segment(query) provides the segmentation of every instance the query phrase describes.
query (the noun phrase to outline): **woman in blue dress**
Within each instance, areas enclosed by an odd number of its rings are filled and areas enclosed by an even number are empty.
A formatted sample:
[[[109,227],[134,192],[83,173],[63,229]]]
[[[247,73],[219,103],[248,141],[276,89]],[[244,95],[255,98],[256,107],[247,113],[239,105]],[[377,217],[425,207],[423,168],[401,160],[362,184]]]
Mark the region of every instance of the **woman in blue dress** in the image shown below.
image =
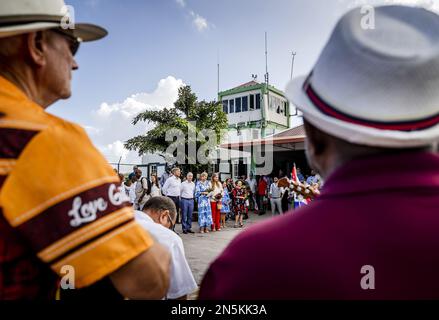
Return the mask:
[[[222,206],[220,211],[221,213],[221,227],[224,228],[226,227],[226,215],[227,217],[230,213],[230,202],[231,202],[227,186],[227,182],[225,181],[223,184],[223,189]]]
[[[209,233],[208,229],[213,225],[211,210],[211,206],[209,196],[211,192],[209,185],[209,181],[207,181],[207,173],[203,172],[200,176],[200,180],[197,182],[195,190],[195,195],[197,199],[198,207],[198,221],[200,229],[200,233]]]

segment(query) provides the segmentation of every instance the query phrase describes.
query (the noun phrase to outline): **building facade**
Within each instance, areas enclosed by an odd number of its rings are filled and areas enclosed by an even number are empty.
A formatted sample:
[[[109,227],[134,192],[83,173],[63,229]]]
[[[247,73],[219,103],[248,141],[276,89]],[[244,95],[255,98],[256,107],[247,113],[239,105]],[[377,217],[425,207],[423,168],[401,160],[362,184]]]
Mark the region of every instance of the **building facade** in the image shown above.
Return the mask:
[[[219,93],[219,100],[222,104],[223,110],[227,115],[228,121],[228,135],[226,143],[235,143],[252,141],[265,138],[284,131],[290,127],[292,121],[291,117],[297,114],[296,108],[291,108],[289,103],[283,92],[272,86],[268,86],[264,83],[260,83],[256,81],[251,81],[236,87]],[[224,150],[221,147],[218,151],[219,155],[219,159],[215,169],[221,174],[221,179],[230,178],[235,179],[242,176],[248,176],[251,172],[255,173],[255,167],[254,158],[251,152],[240,150]]]
[[[228,144],[248,142],[263,139],[267,137],[273,136],[290,128],[292,124],[295,125],[300,124],[297,120],[297,112],[296,108],[290,106],[289,102],[282,91],[274,87],[253,80],[231,89],[225,91],[219,92],[218,99],[221,103],[223,107],[223,111],[227,114],[228,124],[228,129],[227,134],[222,144]],[[230,177],[234,179],[243,176],[249,176],[251,172],[255,172],[255,166],[254,158],[251,151],[231,149],[219,147],[217,151],[217,158],[215,164],[210,167],[210,172],[219,172],[222,180]],[[154,172],[160,177],[164,172],[166,163],[163,157],[156,154],[147,153],[142,158],[142,171],[145,170],[145,175],[149,176]]]

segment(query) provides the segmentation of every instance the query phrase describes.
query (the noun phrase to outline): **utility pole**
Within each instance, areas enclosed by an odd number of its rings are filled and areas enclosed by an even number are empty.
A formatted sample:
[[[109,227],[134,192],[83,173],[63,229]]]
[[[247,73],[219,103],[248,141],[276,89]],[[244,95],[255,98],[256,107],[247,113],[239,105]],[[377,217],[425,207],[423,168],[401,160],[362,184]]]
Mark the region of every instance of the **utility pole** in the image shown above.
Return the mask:
[[[296,52],[293,51],[292,54],[292,58],[291,73],[290,78],[292,81],[293,77],[294,65],[295,60]],[[295,112],[294,114],[290,114],[289,117],[289,126],[291,123],[291,117],[296,116],[298,115],[297,108],[295,108]]]
[[[265,79],[265,83],[267,98],[267,104],[268,110],[270,105],[269,88],[269,81],[268,62],[268,47],[267,32],[265,32],[265,56],[266,68]],[[262,128],[262,133],[261,131],[262,137],[265,137],[265,126],[263,123]],[[266,115],[265,115],[263,120],[266,121]],[[266,108],[264,107],[263,107],[264,109]]]
[[[122,156],[120,156],[117,166],[117,170],[119,174],[120,172],[120,163],[122,159]]]
[[[217,96],[219,96],[220,88],[220,65],[219,50],[218,48],[217,57]]]
[[[293,77],[294,64],[295,60],[296,52],[293,51],[292,54],[292,61],[291,70],[291,74],[290,78],[292,81]]]
[[[269,82],[268,62],[268,47],[267,36],[267,32],[265,32],[265,50],[266,66],[265,81],[266,85],[266,89],[268,90]],[[268,93],[268,91],[266,92]]]

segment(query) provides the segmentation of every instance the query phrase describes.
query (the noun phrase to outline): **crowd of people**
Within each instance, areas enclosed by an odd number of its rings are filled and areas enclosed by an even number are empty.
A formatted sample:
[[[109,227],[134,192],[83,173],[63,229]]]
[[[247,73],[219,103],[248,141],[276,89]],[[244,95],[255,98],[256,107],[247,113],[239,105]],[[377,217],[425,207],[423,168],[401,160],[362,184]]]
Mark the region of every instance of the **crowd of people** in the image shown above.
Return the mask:
[[[322,175],[326,186],[315,202],[321,182],[318,175],[305,176],[298,170],[289,178],[280,173],[274,177],[251,177],[221,182],[216,174],[187,174],[182,183],[180,168],[175,168],[161,176],[144,177],[138,168],[126,179],[117,176],[81,126],[55,116],[44,110],[59,100],[70,98],[72,74],[79,67],[74,57],[81,43],[101,39],[108,34],[104,28],[90,24],[75,24],[73,29],[64,29],[64,0],[27,1],[1,0],[0,5],[0,300],[53,300],[59,292],[61,297],[74,296],[83,301],[122,299],[184,299],[196,287],[188,266],[180,237],[173,231],[180,219],[184,233],[192,233],[192,214],[196,203],[200,232],[221,231],[225,226],[225,218],[233,216],[235,228],[241,228],[251,207],[262,213],[269,204],[273,214],[286,212],[289,208],[309,204],[297,212],[265,221],[238,235],[210,266],[201,283],[199,295],[200,300],[261,300],[272,299],[430,300],[439,298],[439,215],[439,159],[438,152],[439,130],[439,15],[423,8],[395,5],[374,7],[374,28],[365,28],[363,10],[355,7],[341,17],[309,75],[292,80],[285,95],[303,113],[308,164]]]
[[[305,189],[309,188],[318,192],[322,185],[322,181],[319,175],[312,171],[310,175],[305,177],[298,168],[296,177],[287,177],[281,169],[277,175],[271,176],[243,176],[235,180],[228,178],[222,182],[218,173],[212,173],[210,180],[206,172],[197,175],[195,182],[193,172],[188,172],[185,177],[181,178],[182,172],[180,168],[167,169],[159,179],[155,173],[150,178],[144,177],[142,171],[135,165],[133,171],[125,178],[124,174],[119,174],[122,183],[121,188],[130,199],[134,209],[141,210],[150,198],[161,196],[166,196],[174,202],[177,212],[176,223],[181,224],[183,234],[194,233],[192,229],[192,218],[195,211],[198,215],[199,233],[206,233],[219,231],[227,226],[226,221],[233,220],[235,228],[243,228],[244,220],[248,219],[250,210],[262,216],[271,208],[272,215],[282,214],[309,203],[313,199],[296,191],[293,187],[293,182]]]
[[[203,234],[220,231],[227,227],[226,220],[234,221],[234,228],[242,228],[245,220],[249,218],[249,212],[253,211],[257,214],[262,215],[271,207],[272,215],[283,214],[290,210],[308,203],[311,199],[303,196],[296,191],[295,186],[320,188],[321,184],[320,176],[311,171],[310,175],[305,177],[299,168],[288,178],[281,169],[276,176],[243,176],[235,180],[228,178],[221,182],[219,173],[213,173],[210,178],[206,172],[197,175],[194,182],[194,173],[189,172],[182,179],[182,170],[177,167],[171,168],[167,165],[165,171],[159,179],[154,172],[149,178],[144,176],[142,171],[135,165],[132,172],[126,176],[120,173],[121,189],[130,201],[135,211],[136,221],[170,252],[170,283],[165,298],[182,300],[186,298],[198,288],[186,259],[182,240],[178,235],[175,229],[176,224],[181,224],[182,232],[188,234],[195,233],[192,229],[193,215],[196,210],[198,217],[199,232]]]

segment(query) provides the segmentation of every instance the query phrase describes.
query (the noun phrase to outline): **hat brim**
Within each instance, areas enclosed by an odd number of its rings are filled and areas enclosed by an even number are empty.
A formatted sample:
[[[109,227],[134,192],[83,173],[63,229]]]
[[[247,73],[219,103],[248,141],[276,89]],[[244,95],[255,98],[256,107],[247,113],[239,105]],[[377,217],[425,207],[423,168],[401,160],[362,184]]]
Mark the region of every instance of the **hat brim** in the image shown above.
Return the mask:
[[[302,112],[306,121],[307,121],[319,129],[331,135],[354,144],[365,145],[377,147],[394,148],[403,148],[420,147],[430,145],[439,141],[439,125],[424,130],[407,132],[403,131],[383,130],[345,122],[326,115],[317,109],[305,93],[303,86],[306,80],[307,76],[302,76],[291,81],[287,86],[285,93],[290,102]]]
[[[0,38],[3,38],[31,32],[49,29],[54,28],[61,27],[60,23],[54,22],[33,22],[24,24],[0,27]],[[105,29],[99,26],[93,24],[79,23],[74,26],[72,30],[75,36],[79,38],[84,42],[95,41],[104,38],[108,33]]]

